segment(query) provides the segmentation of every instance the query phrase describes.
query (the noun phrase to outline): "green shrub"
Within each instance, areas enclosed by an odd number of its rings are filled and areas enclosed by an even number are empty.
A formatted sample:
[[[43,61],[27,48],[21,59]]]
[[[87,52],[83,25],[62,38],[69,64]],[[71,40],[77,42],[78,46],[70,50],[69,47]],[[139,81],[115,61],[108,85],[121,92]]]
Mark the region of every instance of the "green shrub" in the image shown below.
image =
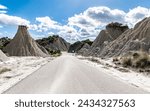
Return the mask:
[[[56,56],[60,56],[62,54],[60,50],[48,50],[49,54],[56,57]]]

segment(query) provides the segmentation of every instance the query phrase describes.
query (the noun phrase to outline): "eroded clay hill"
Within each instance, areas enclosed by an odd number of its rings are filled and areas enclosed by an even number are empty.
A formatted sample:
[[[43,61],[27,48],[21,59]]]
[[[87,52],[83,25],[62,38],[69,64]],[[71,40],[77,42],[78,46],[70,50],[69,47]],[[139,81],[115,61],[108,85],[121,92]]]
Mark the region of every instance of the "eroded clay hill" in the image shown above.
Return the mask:
[[[120,24],[121,23],[114,22],[116,23],[111,23],[107,25],[105,30],[102,30],[94,41],[92,45],[90,50],[86,53],[84,54],[87,55],[99,56],[102,50],[109,44],[116,39],[123,33],[127,30],[128,30],[128,26]]]
[[[39,56],[43,57],[47,56],[46,52],[45,53],[42,51],[46,51],[45,49],[37,44],[35,40],[31,37],[28,31],[26,26],[22,26],[22,25],[18,27],[18,30],[15,36],[11,41],[4,49],[5,52],[10,56]]]
[[[104,56],[109,57],[123,55],[131,51],[139,51],[150,52],[150,17],[144,19],[138,23],[137,23],[133,29],[130,29],[126,31],[122,34],[115,40],[109,44],[101,51],[100,56]]]

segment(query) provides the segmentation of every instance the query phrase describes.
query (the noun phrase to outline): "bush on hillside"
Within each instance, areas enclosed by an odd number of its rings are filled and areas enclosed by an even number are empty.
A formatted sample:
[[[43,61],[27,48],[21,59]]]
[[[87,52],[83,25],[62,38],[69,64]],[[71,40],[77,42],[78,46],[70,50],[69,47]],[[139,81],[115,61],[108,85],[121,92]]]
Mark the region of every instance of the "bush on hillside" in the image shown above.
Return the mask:
[[[81,41],[82,42],[85,44],[86,43],[90,45],[90,46],[94,43],[88,39]]]
[[[145,68],[150,67],[150,55],[148,53],[144,52],[135,52],[131,55],[127,55],[129,56],[123,57],[121,58],[121,62],[123,66],[128,67],[143,68]]]
[[[48,50],[49,54],[56,57],[56,56],[60,56],[62,54],[60,50]]]
[[[131,57],[123,57],[121,62],[124,67],[132,66],[132,62]]]

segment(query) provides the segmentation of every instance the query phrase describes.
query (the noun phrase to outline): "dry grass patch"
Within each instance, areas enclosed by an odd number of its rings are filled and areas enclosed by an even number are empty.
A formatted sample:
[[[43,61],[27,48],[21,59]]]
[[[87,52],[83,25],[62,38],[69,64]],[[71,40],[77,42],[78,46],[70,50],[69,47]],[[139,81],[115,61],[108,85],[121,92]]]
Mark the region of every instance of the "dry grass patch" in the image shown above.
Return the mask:
[[[129,67],[137,69],[139,69],[139,72],[149,72],[150,66],[150,55],[148,53],[139,51],[140,52],[133,52],[118,59],[118,60],[114,59],[113,62],[118,63],[118,61],[119,59],[119,63],[124,67]]]
[[[88,58],[88,60],[89,60],[96,63],[101,64],[101,61],[100,63],[99,59],[92,57],[93,58]]]
[[[8,68],[0,68],[0,74],[10,71],[12,70]]]

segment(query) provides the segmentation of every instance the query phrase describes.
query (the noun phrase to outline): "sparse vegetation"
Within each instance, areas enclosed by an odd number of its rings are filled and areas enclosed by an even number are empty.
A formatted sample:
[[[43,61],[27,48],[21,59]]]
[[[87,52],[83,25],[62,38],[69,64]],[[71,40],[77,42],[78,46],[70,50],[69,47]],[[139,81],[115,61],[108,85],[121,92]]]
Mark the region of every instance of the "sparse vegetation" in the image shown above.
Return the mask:
[[[150,67],[150,55],[148,53],[144,52],[134,52],[129,55],[127,55],[125,56],[120,58],[119,61],[124,67],[129,67],[136,68],[137,69],[138,67],[140,73],[141,72],[146,72],[150,71],[148,70]],[[116,62],[116,59],[114,59],[113,62]]]
[[[114,59],[113,57],[113,62],[118,62],[119,60],[116,56]]]
[[[50,43],[55,43],[53,42],[57,40],[59,36],[57,35],[51,35],[53,36],[49,36],[49,37],[36,40],[36,42],[40,45],[44,47],[48,45]]]
[[[0,74],[10,71],[12,70],[8,68],[0,68]]]
[[[132,62],[131,57],[123,57],[121,62],[124,67],[132,66]]]
[[[91,41],[88,39],[81,41],[82,42],[85,44],[86,43],[90,45],[90,47],[93,43],[93,41]]]
[[[48,50],[49,54],[55,57],[57,57],[61,55],[62,54],[60,50],[49,50],[49,52]]]
[[[98,63],[100,64],[101,62],[96,58],[92,57],[92,58],[87,59],[91,61],[93,62]]]
[[[117,22],[113,23],[113,22],[109,24],[105,27],[111,27],[120,29],[124,30],[128,29],[128,26],[126,25],[124,25],[120,23]]]

